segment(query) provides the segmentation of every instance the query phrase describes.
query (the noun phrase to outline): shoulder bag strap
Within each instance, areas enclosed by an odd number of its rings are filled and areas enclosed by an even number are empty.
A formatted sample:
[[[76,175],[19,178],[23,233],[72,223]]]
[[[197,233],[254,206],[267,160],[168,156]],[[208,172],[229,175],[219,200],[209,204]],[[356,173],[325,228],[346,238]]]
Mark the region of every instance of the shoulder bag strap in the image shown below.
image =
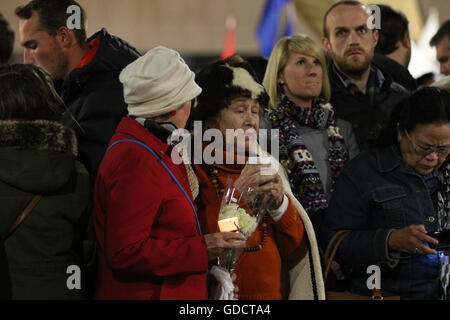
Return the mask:
[[[120,143],[127,142],[131,142],[139,145],[143,147],[153,155],[169,174],[174,182],[175,182],[187,199],[194,213],[196,221],[198,233],[202,236],[202,233],[196,209],[194,204],[181,184],[172,172],[163,161],[156,153],[154,150],[142,142],[137,140],[129,139],[123,139],[118,141],[117,141],[110,145],[107,150],[106,153],[110,151],[113,147]]]
[[[35,207],[42,197],[42,195],[36,195],[31,201],[21,214],[20,214],[11,226],[6,237],[7,239],[12,233],[22,222],[32,210]]]
[[[330,257],[330,254],[333,249],[335,245],[335,241],[344,233],[346,233],[349,231],[347,230],[338,230],[333,236],[329,242],[324,255],[324,262],[325,266],[327,264]]]
[[[333,261],[339,247],[341,243],[344,239],[350,232],[349,230],[339,230],[333,237],[330,241],[326,250],[325,257],[325,269],[324,278],[324,282],[325,284]]]
[[[330,241],[326,250],[325,257],[325,270],[323,278],[326,285],[327,278],[333,261],[339,247],[343,240],[350,234],[351,230],[340,230],[334,235]],[[380,289],[373,289],[372,294],[372,300],[383,300],[384,298]]]

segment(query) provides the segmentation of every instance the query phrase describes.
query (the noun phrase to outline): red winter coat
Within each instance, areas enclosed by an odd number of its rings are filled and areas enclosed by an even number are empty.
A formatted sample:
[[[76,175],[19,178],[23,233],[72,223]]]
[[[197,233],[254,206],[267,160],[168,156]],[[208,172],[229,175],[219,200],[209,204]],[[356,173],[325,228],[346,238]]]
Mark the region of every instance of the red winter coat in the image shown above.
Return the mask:
[[[198,232],[194,212],[185,196],[158,160],[146,148],[131,142],[124,142],[116,145],[106,154],[100,167],[95,186],[95,227],[99,245],[98,260],[98,270],[95,294],[95,299],[207,299],[206,276],[208,261],[205,240]],[[111,140],[111,144],[122,139],[134,139],[144,143],[155,151],[179,181],[192,200],[192,196],[184,164],[175,165],[171,160],[172,147],[164,143],[131,118],[123,118]]]

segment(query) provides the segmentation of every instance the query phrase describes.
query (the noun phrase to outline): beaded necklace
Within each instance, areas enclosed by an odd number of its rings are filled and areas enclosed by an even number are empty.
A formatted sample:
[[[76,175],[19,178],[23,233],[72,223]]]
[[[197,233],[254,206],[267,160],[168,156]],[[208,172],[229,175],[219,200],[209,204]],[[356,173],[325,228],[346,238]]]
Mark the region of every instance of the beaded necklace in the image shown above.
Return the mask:
[[[219,179],[218,170],[212,166],[204,164],[207,169],[213,185],[215,187],[216,193],[219,198],[220,199],[223,194],[225,190],[223,185]],[[268,230],[267,229],[267,215],[265,215],[263,219],[262,226],[262,237],[260,243],[256,246],[248,248],[244,248],[244,251],[248,252],[252,252],[257,251],[263,248],[266,238]]]

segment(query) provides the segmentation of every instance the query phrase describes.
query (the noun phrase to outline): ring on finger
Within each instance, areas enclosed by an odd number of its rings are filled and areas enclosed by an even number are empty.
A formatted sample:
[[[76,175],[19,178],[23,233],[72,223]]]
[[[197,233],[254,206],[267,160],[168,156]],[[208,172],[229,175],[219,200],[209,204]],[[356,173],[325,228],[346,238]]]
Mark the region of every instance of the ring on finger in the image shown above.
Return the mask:
[[[416,247],[414,252],[416,253],[414,254],[418,254],[419,250],[419,249],[420,248]]]

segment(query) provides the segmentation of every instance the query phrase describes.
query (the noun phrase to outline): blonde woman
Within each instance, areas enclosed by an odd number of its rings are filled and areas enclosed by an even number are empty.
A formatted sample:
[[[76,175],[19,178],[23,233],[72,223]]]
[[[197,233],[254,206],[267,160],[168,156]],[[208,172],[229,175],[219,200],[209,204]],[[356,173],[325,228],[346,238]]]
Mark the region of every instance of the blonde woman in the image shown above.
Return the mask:
[[[295,195],[310,216],[316,229],[320,221],[321,212],[327,208],[335,182],[345,164],[349,158],[353,158],[359,151],[352,129],[349,123],[334,118],[333,108],[329,102],[331,92],[327,72],[324,54],[318,45],[309,37],[302,35],[296,35],[280,39],[274,48],[269,59],[263,83],[270,97],[270,111],[267,118],[272,128],[279,129],[280,160],[287,169],[291,186]]]

